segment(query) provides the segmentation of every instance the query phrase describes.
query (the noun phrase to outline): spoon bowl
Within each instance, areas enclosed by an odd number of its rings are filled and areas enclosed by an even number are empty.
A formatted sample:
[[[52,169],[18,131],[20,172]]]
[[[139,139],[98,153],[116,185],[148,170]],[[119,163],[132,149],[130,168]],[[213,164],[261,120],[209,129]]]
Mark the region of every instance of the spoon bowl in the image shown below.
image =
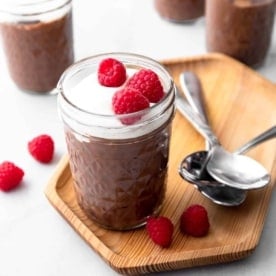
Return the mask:
[[[242,189],[246,190],[251,189],[255,189],[262,188],[270,182],[270,176],[265,168],[259,163],[253,159],[249,157],[244,155],[234,154],[226,151],[220,146],[216,146],[210,149],[210,158],[208,161],[206,168],[210,175],[218,181],[230,187]]]
[[[195,186],[203,195],[211,200],[215,203],[219,205],[226,206],[237,206],[242,204],[245,200],[247,196],[247,192],[243,190],[230,187],[220,183],[213,179],[206,170],[203,170],[202,166],[206,161],[208,155],[208,151],[199,151],[189,155],[184,158],[179,167],[179,173],[182,178]]]

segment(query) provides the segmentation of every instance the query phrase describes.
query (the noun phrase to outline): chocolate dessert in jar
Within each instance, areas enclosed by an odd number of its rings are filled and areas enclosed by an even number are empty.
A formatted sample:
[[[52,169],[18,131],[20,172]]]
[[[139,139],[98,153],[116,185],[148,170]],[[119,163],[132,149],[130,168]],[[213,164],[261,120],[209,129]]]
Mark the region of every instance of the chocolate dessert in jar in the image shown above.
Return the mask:
[[[64,72],[58,84],[58,111],[63,122],[69,157],[69,162],[73,179],[73,185],[79,206],[90,219],[105,228],[116,230],[125,230],[137,228],[145,224],[148,216],[157,215],[160,211],[165,198],[171,131],[171,126],[175,111],[174,100],[175,95],[174,84],[170,76],[163,66],[150,58],[134,54],[120,53],[111,53],[93,56],[75,63]]]
[[[264,61],[270,46],[275,16],[275,0],[207,0],[206,5],[206,42],[207,50],[211,52],[220,52],[230,56],[252,67],[259,67]]]
[[[203,16],[204,16],[205,4],[205,0],[154,0],[154,5],[155,9],[161,17],[167,20],[177,23],[181,23],[190,22],[195,20]]]
[[[42,93],[49,93],[55,88],[61,75],[67,67],[73,63],[74,59],[72,21],[72,0],[67,0],[6,0],[0,4],[0,29],[3,47],[11,77],[17,87],[24,91]]]

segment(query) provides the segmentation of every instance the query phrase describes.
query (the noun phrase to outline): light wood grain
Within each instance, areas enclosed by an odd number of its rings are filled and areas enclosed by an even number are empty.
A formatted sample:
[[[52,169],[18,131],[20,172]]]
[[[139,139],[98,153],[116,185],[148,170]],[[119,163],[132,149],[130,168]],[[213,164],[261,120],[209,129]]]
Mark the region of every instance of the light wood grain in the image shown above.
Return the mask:
[[[72,180],[67,155],[62,158],[54,174],[47,185],[45,193],[51,203],[77,232],[114,270],[124,274],[139,274],[157,271],[172,270],[202,265],[228,262],[246,257],[253,252],[259,241],[267,212],[271,195],[276,179],[276,139],[272,140],[247,153],[259,161],[271,172],[272,180],[269,186],[261,190],[250,191],[247,199],[241,206],[229,208],[216,205],[204,197],[191,185],[181,179],[177,172],[179,163],[185,155],[204,148],[204,140],[180,114],[176,113],[173,125],[173,131],[170,151],[168,188],[162,214],[171,218],[175,226],[173,242],[170,248],[163,249],[152,243],[149,239],[144,228],[133,231],[123,232],[115,232],[102,229],[87,218],[77,204],[72,186]],[[178,86],[178,75],[184,70],[191,70],[197,73],[201,79],[206,98],[208,114],[213,128],[224,146],[230,150],[233,150],[248,140],[276,123],[276,90],[274,85],[247,67],[231,59],[219,54],[211,54],[203,56],[162,61],[169,70]],[[207,208],[211,226],[209,234],[203,238],[195,238],[183,235],[179,230],[179,218],[183,210],[192,203],[202,204]]]

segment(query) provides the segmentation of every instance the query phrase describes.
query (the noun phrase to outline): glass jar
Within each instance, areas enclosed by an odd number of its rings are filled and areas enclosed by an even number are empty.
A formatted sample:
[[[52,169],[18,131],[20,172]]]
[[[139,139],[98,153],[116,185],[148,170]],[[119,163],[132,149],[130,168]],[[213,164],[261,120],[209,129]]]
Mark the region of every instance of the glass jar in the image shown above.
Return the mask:
[[[69,161],[74,182],[74,187],[78,203],[88,217],[103,227],[114,230],[123,230],[132,229],[144,225],[148,216],[159,214],[165,196],[167,176],[167,167],[169,155],[169,147],[171,132],[171,124],[174,114],[174,100],[175,94],[173,81],[165,69],[158,62],[143,56],[124,53],[111,53],[93,56],[75,63],[64,72],[58,84],[58,107],[60,116],[63,122],[69,157]],[[107,58],[114,58],[120,61],[125,65],[128,76],[132,72],[144,68],[151,69],[158,75],[166,95],[159,102],[144,110],[130,114],[116,115],[112,113],[108,114],[98,106],[111,106],[112,99],[105,101],[105,97],[110,97],[120,88],[102,88],[97,79],[97,71],[100,61]],[[129,124],[123,122],[134,122]]]
[[[205,4],[205,0],[154,0],[154,7],[161,17],[167,20],[178,23],[189,22],[194,20],[204,15]]]
[[[220,52],[228,55],[252,67],[258,67],[263,63],[270,46],[275,14],[275,0],[207,0],[206,7],[206,42],[207,50],[211,52]]]
[[[10,74],[11,77],[17,86],[22,90],[33,92],[46,93],[51,92],[55,87],[61,75],[66,68],[73,63],[74,58],[73,43],[72,18],[72,0],[41,0],[37,1],[33,0],[10,0],[0,5],[0,30],[2,37],[2,42]]]

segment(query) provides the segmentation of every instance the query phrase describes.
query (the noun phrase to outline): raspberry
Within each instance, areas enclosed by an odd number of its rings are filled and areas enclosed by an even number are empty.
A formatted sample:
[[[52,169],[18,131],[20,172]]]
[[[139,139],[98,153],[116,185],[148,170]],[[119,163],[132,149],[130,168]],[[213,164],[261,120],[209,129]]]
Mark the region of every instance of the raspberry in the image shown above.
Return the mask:
[[[156,103],[160,101],[164,95],[163,87],[162,86],[158,76],[156,73],[149,69],[142,69],[137,72],[128,80],[127,85],[129,87],[134,88],[138,90],[152,103]]]
[[[24,171],[13,163],[8,161],[4,161],[4,162],[0,164],[0,190],[7,191],[9,191],[15,188],[20,184],[22,179],[24,175]]]
[[[34,138],[30,141],[28,143],[28,149],[30,154],[38,161],[44,163],[48,163],[52,160],[54,152],[54,142],[52,138],[48,135],[47,134],[43,134]]]
[[[209,230],[210,223],[209,225],[208,215],[206,210],[203,206],[195,204],[196,205],[192,205],[185,210],[181,216],[180,223],[180,228],[183,233],[196,237],[201,237],[207,235],[207,234]]]
[[[144,97],[141,93],[134,89],[130,88],[127,87],[117,91],[113,96],[112,101],[112,106],[115,113],[116,114],[127,114],[135,112],[146,109],[150,106],[148,99]],[[130,118],[126,118],[122,119],[122,123],[127,125],[132,124],[139,120],[142,116],[136,115]]]
[[[166,217],[162,216],[158,217],[149,217],[147,220],[146,229],[149,235],[153,242],[161,246],[162,247],[169,247],[172,241],[172,238],[174,227],[170,219]]]
[[[111,58],[108,58],[101,61],[98,68],[98,80],[101,85],[109,87],[118,87],[122,85],[125,82],[126,78],[126,70],[124,65],[119,61],[115,59]]]

